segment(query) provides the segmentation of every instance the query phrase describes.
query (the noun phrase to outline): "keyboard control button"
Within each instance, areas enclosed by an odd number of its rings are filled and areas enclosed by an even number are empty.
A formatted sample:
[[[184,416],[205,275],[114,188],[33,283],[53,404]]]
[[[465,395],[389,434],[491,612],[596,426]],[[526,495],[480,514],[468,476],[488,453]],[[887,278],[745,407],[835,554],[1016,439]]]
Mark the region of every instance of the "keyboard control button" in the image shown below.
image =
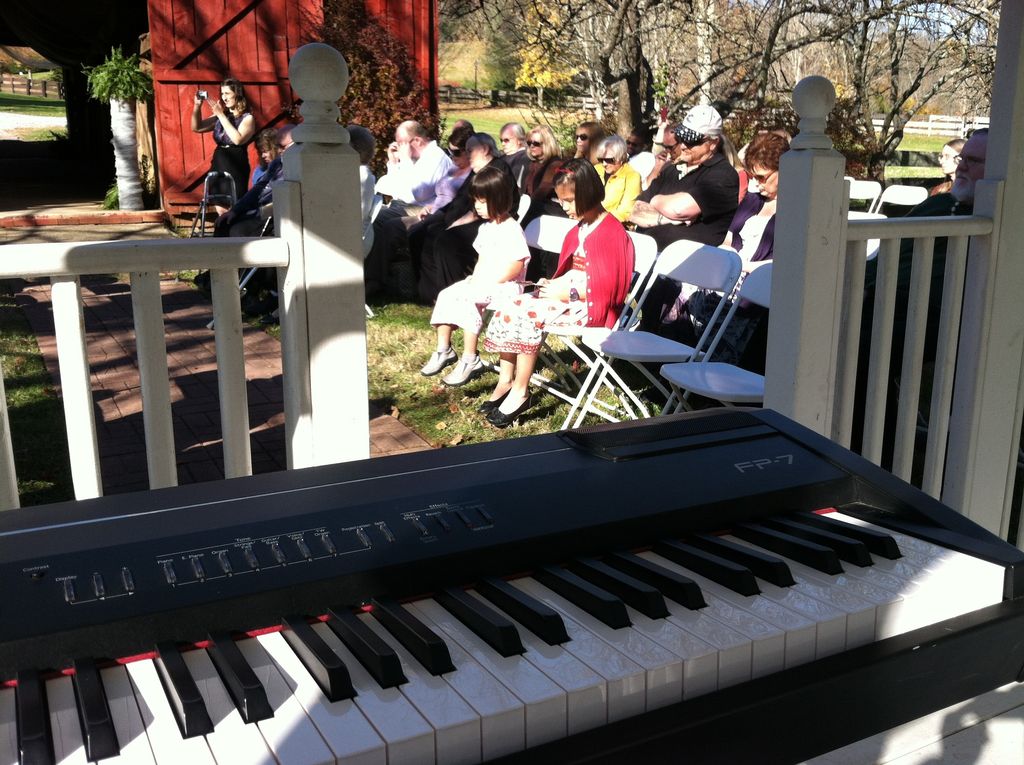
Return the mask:
[[[65,601],[70,604],[76,602],[77,598],[77,594],[74,580],[70,579],[66,579],[62,582],[64,597]]]
[[[415,527],[422,537],[430,536],[430,532],[428,528],[421,522],[419,518],[412,518],[411,523]]]
[[[251,570],[259,570],[260,566],[259,560],[251,547],[243,547],[243,555],[247,564]]]
[[[169,585],[176,585],[177,581],[177,575],[172,561],[164,561],[162,566],[165,579]]]
[[[387,524],[383,522],[377,524],[381,532],[384,536],[387,542],[394,543],[396,539],[393,533]]]
[[[104,599],[106,595],[106,591],[104,579],[100,573],[94,572],[92,576],[92,585],[95,596],[99,599]]]
[[[230,576],[234,573],[230,559],[226,550],[221,550],[216,553],[217,562],[221,570],[225,575]]]
[[[445,532],[450,532],[452,528],[450,523],[445,519],[443,515],[439,514],[434,516],[437,523],[441,528]]]
[[[322,544],[327,552],[331,555],[337,555],[337,549],[329,533],[324,533],[321,537]]]
[[[121,578],[125,591],[130,594],[134,592],[136,587],[133,575],[128,567],[123,567],[121,570]]]
[[[287,565],[287,557],[285,553],[282,549],[279,541],[275,540],[269,544],[273,556],[276,562],[281,565]]]
[[[205,569],[200,558],[196,557],[191,559],[191,566],[195,580],[204,581],[206,577]]]
[[[356,534],[360,541],[364,546],[368,548],[372,546],[372,543],[366,531],[362,528],[356,529]]]
[[[313,555],[309,547],[303,538],[299,537],[294,540],[296,546],[301,556],[307,561],[312,559]]]

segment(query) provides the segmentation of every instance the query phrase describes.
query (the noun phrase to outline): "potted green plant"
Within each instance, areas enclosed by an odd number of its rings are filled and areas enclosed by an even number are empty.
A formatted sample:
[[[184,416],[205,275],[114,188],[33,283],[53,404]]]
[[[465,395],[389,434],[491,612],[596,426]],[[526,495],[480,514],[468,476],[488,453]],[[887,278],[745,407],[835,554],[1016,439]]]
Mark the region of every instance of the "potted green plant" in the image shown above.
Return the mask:
[[[147,98],[153,93],[151,77],[140,69],[138,54],[125,57],[119,47],[112,48],[109,56],[100,65],[85,68],[90,94],[95,100],[110,102],[112,144],[114,148],[115,170],[120,210],[139,210],[143,208],[142,189],[137,157],[135,102],[140,99]]]

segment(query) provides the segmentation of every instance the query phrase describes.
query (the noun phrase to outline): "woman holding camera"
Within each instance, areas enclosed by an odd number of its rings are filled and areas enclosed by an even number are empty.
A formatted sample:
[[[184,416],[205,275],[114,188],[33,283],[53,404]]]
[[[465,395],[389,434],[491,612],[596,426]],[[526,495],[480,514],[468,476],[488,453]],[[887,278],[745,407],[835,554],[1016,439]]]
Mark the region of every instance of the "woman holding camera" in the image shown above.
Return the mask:
[[[250,168],[247,146],[255,134],[255,120],[249,111],[242,84],[237,79],[224,79],[220,87],[220,99],[210,100],[206,91],[197,91],[191,118],[191,130],[198,133],[212,132],[216,147],[212,156],[211,171],[227,172],[234,181],[235,199],[247,191]],[[226,212],[232,202],[226,179],[219,177],[210,184],[209,197],[216,200],[213,208],[219,213]],[[205,100],[213,115],[202,118],[202,104]]]

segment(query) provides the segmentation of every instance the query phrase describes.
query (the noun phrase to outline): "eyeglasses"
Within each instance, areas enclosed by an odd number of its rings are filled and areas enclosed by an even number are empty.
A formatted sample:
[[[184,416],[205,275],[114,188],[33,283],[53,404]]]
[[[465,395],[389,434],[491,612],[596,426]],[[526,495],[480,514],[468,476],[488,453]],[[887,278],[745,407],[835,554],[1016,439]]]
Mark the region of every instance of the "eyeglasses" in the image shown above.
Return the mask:
[[[577,142],[585,141],[589,141],[590,140],[590,136],[586,134],[577,134],[575,137]]]
[[[672,151],[671,150],[675,148],[680,144],[676,143],[671,144],[663,143],[662,145],[664,149]]]
[[[773,176],[777,174],[778,170],[774,170],[764,174],[757,174],[751,173],[751,178],[759,184],[763,185]]]
[[[543,145],[542,142],[538,141],[528,140],[526,143],[527,146],[532,147],[540,147]]]
[[[452,157],[459,157],[464,153],[464,149],[449,146],[449,152]]]
[[[706,141],[707,136],[682,125],[675,127],[673,132],[676,139],[687,147],[692,148]]]
[[[980,157],[974,157],[963,154],[957,154],[953,159],[956,164],[959,165],[963,163],[978,164],[984,164],[985,159]]]
[[[603,157],[598,159],[599,161],[606,164],[612,164],[617,163],[617,159],[613,157]]]

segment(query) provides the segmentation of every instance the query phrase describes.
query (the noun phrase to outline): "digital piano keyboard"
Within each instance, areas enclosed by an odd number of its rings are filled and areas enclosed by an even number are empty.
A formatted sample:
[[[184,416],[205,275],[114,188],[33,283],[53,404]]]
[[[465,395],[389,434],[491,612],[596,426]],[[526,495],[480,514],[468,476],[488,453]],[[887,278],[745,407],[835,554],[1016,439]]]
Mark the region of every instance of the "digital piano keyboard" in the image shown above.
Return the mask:
[[[614,762],[798,762],[1024,677],[1024,553],[871,464],[771,411],[702,413],[0,513],[0,763],[329,763]]]

